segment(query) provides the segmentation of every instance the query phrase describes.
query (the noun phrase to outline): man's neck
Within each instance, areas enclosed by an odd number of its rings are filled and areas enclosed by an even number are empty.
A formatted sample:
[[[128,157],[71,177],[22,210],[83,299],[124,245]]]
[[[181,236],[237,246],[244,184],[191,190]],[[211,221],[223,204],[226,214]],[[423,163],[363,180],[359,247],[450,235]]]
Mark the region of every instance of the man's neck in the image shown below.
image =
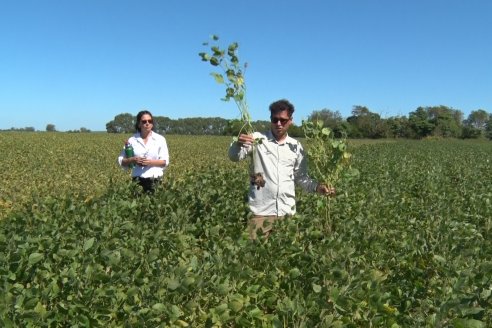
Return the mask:
[[[277,136],[272,132],[274,131],[271,131],[272,135],[277,142],[277,143],[281,144],[285,142],[288,136],[288,134],[286,133],[281,136]]]

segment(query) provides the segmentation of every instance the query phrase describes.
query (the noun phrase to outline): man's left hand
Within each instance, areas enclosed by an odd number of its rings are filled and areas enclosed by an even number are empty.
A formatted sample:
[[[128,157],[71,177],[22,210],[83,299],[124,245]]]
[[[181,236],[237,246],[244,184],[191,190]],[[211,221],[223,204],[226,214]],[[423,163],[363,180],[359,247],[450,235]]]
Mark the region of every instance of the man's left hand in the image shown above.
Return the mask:
[[[316,189],[317,193],[328,196],[335,196],[336,192],[335,188],[333,187],[327,186],[324,184],[319,184]]]

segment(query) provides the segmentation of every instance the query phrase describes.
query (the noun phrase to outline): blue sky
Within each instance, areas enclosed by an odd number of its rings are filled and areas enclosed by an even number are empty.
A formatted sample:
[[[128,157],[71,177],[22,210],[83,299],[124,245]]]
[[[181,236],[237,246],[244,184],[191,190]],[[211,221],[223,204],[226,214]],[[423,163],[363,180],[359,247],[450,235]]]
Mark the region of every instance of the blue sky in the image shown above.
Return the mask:
[[[247,97],[253,120],[268,120],[268,104],[281,98],[289,99],[296,107],[294,117],[297,124],[315,110],[330,109],[348,118],[354,105],[365,106],[384,117],[408,114],[420,106],[444,105],[462,111],[466,117],[471,111],[481,109],[492,112],[492,30],[490,23],[492,0],[242,0],[234,1],[212,0],[0,0],[0,129],[31,127],[44,131],[47,124],[54,124],[59,131],[84,128],[104,132],[106,123],[122,112],[135,115],[141,109],[148,109],[156,116],[166,116],[174,119],[188,117],[208,117],[239,118],[239,111],[234,103],[221,101],[225,89],[210,77],[213,67],[199,59],[198,53],[207,49],[202,44],[212,34],[218,34],[223,47],[234,41],[239,43],[239,60],[249,63],[246,73]]]

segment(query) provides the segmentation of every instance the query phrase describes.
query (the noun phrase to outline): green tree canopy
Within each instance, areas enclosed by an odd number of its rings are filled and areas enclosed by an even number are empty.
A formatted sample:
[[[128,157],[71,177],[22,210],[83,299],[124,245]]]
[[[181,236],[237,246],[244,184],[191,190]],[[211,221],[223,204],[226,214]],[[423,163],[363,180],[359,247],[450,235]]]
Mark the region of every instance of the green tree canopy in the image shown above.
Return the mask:
[[[416,111],[409,113],[409,123],[417,138],[423,138],[429,136],[432,132],[435,126],[430,120],[427,113],[426,109],[422,107],[417,107]]]
[[[435,136],[446,137],[460,137],[461,133],[461,126],[463,119],[463,114],[461,111],[450,108],[446,106],[436,106],[432,107],[426,107],[430,121],[435,126],[432,134]]]
[[[485,131],[487,124],[490,119],[490,115],[484,110],[482,109],[478,109],[480,110],[473,111],[470,113],[468,117],[463,123],[465,126],[469,126],[478,129],[482,131]]]
[[[354,106],[352,112],[352,116],[347,118],[347,122],[351,124],[352,127],[348,137],[354,137],[358,138],[362,137],[367,138],[384,138],[388,136],[388,132],[387,128],[384,123],[379,114],[371,112],[367,107],[363,106]]]
[[[314,122],[320,120],[323,122],[324,127],[330,128],[334,133],[336,137],[340,137],[345,134],[344,120],[342,116],[339,111],[334,111],[325,108],[317,111],[313,111],[307,119]]]
[[[106,124],[106,129],[108,133],[131,133],[135,131],[134,122],[135,124],[135,118],[136,117],[131,114],[127,113],[122,113],[124,114],[119,114],[115,116],[114,120],[111,121]]]

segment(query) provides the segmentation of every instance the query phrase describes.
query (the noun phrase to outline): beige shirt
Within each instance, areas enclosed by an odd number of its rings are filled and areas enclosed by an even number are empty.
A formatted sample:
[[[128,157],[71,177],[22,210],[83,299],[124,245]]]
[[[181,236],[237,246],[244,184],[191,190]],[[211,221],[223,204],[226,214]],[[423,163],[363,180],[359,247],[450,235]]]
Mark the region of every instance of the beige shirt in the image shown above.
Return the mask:
[[[253,135],[255,139],[261,138],[261,144],[256,144],[254,154],[252,145],[241,145],[234,141],[229,148],[229,158],[233,161],[237,161],[254,156],[254,167],[250,168],[252,174],[261,172],[265,181],[265,186],[258,190],[255,185],[251,185],[249,193],[249,206],[254,215],[274,215],[278,216],[291,215],[296,213],[295,190],[296,184],[306,191],[310,192],[314,192],[317,186],[317,182],[311,179],[307,173],[307,160],[302,145],[296,140],[288,136],[282,143],[276,141],[270,130],[267,134],[263,134],[256,131]]]

